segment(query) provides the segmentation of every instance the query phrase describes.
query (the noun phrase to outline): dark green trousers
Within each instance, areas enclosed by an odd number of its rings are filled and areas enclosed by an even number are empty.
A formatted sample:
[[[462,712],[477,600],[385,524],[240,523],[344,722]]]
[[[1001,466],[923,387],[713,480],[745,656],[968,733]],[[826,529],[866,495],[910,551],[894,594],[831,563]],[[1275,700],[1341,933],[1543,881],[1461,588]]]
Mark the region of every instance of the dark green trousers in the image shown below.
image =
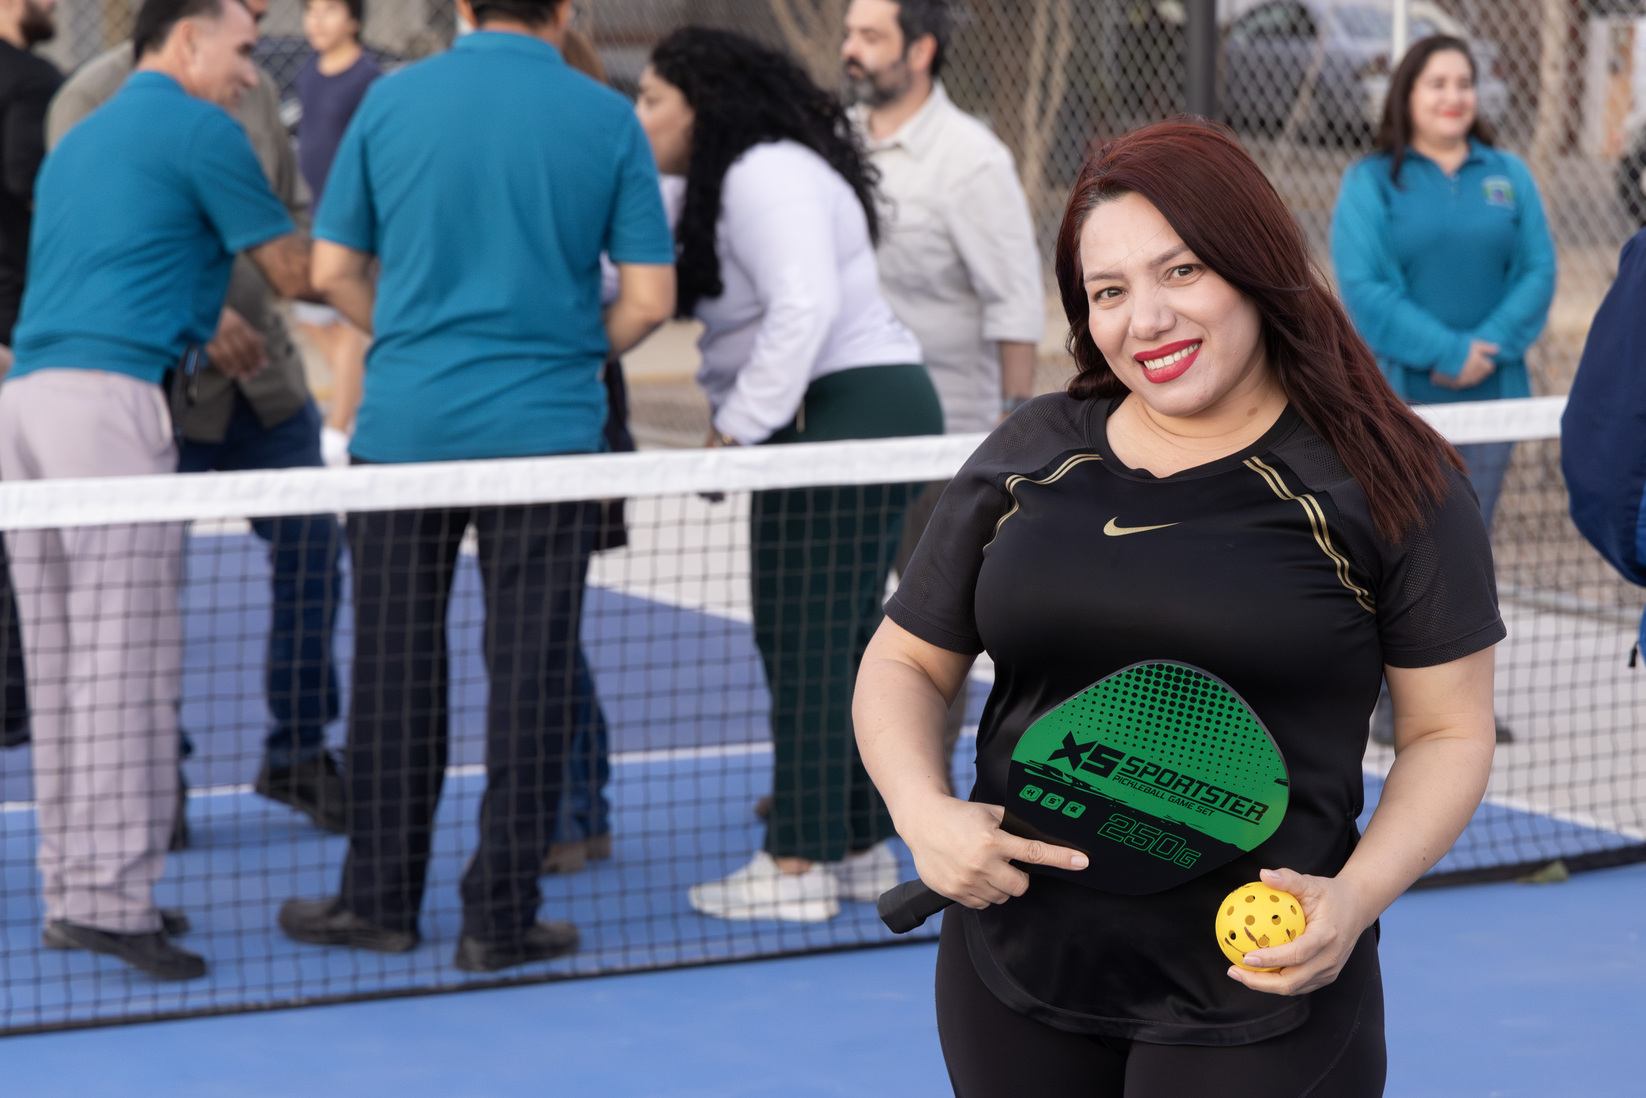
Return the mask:
[[[838,486],[756,492],[751,505],[752,585],[755,635],[770,689],[774,765],[773,798],[765,849],[775,856],[833,862],[894,835],[892,821],[857,755],[850,709],[857,671],[866,647],[881,618],[882,595],[898,545],[904,514],[920,484]],[[944,425],[938,399],[923,366],[904,365],[852,369],[821,378],[810,386],[795,422],[768,440],[776,444],[941,434]]]

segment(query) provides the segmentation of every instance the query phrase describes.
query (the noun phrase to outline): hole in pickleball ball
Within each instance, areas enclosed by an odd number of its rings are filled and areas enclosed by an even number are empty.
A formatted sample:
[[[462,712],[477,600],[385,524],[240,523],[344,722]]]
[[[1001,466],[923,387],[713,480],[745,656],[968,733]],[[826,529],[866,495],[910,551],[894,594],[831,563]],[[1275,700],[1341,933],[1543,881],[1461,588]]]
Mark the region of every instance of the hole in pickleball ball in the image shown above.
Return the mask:
[[[1256,920],[1255,916],[1249,915],[1245,917],[1245,924],[1249,926],[1254,925]]]
[[[1254,902],[1256,898],[1255,895],[1248,895],[1244,898],[1244,902],[1250,903]]]
[[[1282,918],[1279,914],[1275,914],[1270,917],[1271,922],[1275,924],[1281,924]]]
[[[1235,909],[1231,904],[1227,910],[1226,914],[1231,915],[1234,913]]]

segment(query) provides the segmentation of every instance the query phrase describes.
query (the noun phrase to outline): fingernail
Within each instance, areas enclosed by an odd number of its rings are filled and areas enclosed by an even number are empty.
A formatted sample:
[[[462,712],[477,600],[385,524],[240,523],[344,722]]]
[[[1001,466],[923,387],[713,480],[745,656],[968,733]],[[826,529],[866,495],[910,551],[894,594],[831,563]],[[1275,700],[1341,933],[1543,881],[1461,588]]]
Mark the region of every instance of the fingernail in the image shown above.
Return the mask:
[[[1071,862],[1072,867],[1077,870],[1084,870],[1089,864],[1089,860],[1084,854],[1077,854],[1072,857]]]

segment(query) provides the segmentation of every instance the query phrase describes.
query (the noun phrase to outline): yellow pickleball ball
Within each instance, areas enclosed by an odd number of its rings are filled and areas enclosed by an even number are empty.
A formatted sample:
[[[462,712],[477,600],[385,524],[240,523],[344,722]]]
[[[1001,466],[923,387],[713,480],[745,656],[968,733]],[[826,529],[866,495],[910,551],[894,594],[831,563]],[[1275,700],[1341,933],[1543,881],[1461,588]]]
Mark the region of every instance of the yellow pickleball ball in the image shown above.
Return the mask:
[[[1216,927],[1218,944],[1227,958],[1236,965],[1249,971],[1276,971],[1276,968],[1257,968],[1243,964],[1243,957],[1247,952],[1292,941],[1303,933],[1306,925],[1302,905],[1292,894],[1254,881],[1228,894],[1218,909]]]

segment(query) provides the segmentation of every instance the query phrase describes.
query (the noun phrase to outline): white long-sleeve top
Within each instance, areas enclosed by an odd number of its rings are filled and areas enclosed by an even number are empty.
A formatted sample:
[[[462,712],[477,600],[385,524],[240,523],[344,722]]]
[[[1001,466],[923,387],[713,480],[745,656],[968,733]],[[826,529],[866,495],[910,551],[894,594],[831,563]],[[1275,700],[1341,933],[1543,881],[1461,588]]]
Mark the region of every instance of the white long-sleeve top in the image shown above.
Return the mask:
[[[725,177],[716,239],[725,293],[699,302],[694,312],[704,325],[698,380],[714,408],[714,428],[744,444],[760,443],[794,419],[809,384],[819,377],[857,367],[921,363],[920,343],[893,313],[880,291],[878,271],[863,209],[849,185],[821,156],[797,142],[785,141],[754,146],[731,166]]]

